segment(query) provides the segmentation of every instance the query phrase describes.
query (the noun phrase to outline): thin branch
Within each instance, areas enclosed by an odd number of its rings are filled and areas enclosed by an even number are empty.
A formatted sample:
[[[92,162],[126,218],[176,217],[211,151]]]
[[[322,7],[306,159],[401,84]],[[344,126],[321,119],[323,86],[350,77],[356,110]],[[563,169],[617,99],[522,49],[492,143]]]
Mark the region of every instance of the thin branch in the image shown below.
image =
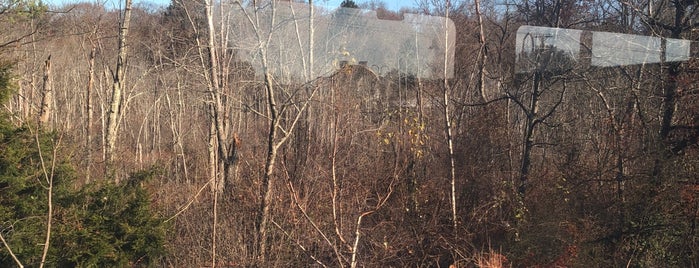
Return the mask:
[[[508,92],[506,92],[507,98],[508,98],[513,101],[516,105],[520,107],[520,109],[524,112],[527,117],[530,117],[531,115],[531,114],[528,108],[518,99],[515,96]]]
[[[274,224],[285,236],[291,240],[293,240],[295,244],[313,260],[317,263],[323,267],[327,267],[328,266],[323,263],[316,257],[306,249],[306,247],[302,245],[298,239],[295,239],[285,230],[275,221],[273,219],[269,221]]]
[[[12,258],[18,266],[18,267],[22,268],[24,267],[23,265],[16,256],[13,252],[9,245],[4,238],[1,232],[0,234],[0,240],[3,244],[11,256]]]
[[[209,180],[204,184],[190,200],[189,202],[182,207],[179,211],[169,218],[164,221],[164,222],[168,222],[179,216],[182,213],[188,209],[189,207],[205,188],[210,184],[212,180]]]
[[[357,267],[357,260],[356,260],[358,253],[358,247],[361,234],[360,232],[361,224],[363,218],[372,214],[376,212],[386,204],[392,194],[394,190],[393,188],[395,180],[389,184],[386,195],[382,198],[380,198],[376,206],[372,210],[364,212],[358,216],[357,220],[357,224],[355,228],[355,240],[353,244],[352,250],[352,254],[350,267],[353,268]]]
[[[452,101],[459,105],[469,107],[473,107],[486,106],[491,104],[497,102],[510,99],[513,98],[510,94],[507,94],[507,95],[499,97],[495,99],[489,101],[474,103],[468,103],[453,99]]]
[[[315,87],[311,94],[304,102],[302,106],[293,121],[290,127],[289,126],[289,131],[293,131],[293,130],[301,118],[301,117],[303,113],[307,108],[310,101],[315,95],[318,91],[319,87]],[[290,134],[285,132],[285,135],[277,142],[276,147],[277,148],[284,144],[287,139],[292,136]],[[282,120],[278,120],[277,126],[279,126],[279,122]]]
[[[306,219],[312,226],[321,236],[326,243],[330,245],[338,259],[338,264],[339,262],[340,267],[344,267],[342,260],[343,260],[343,256],[340,253],[337,248],[329,239],[325,234],[318,226],[310,217],[307,213],[305,209],[299,204],[297,194],[294,189],[293,185],[289,179],[288,183],[288,187],[295,205]]]
[[[352,250],[351,264],[350,266],[351,268],[355,268],[357,265],[356,256],[357,258],[358,246],[360,238],[360,230],[361,224],[363,217],[367,216],[375,212],[375,210],[371,210],[363,213],[357,218],[357,224],[355,230],[355,239]]]
[[[41,261],[39,267],[42,268],[45,264],[47,255],[50,245],[51,230],[52,226],[53,210],[53,182],[55,171],[55,166],[57,151],[58,144],[60,142],[60,138],[58,143],[53,146],[52,152],[51,167],[50,174],[47,170],[41,148],[41,144],[39,140],[39,132],[38,129],[35,133],[35,139],[41,164],[42,172],[46,181],[48,185],[47,210],[47,223],[46,232],[42,255]]]
[[[566,89],[566,84],[564,81],[563,90],[560,95],[559,99],[556,103],[545,115],[540,117],[540,118],[534,120],[533,125],[535,126],[543,122],[547,119],[555,112],[558,107],[563,101]]]

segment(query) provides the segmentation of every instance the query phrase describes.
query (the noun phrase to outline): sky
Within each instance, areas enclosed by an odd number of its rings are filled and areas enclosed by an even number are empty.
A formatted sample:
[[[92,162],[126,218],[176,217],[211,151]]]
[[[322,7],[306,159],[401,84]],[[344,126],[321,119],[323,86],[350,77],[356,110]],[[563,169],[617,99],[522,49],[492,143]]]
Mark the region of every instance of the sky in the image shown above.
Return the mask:
[[[42,0],[50,5],[59,5],[72,3],[79,2],[83,2],[96,1],[105,2],[105,6],[110,7],[115,7],[120,5],[120,2],[123,3],[123,0]],[[405,6],[414,6],[414,0],[380,0],[385,3],[388,9],[396,11]],[[342,0],[315,0],[316,5],[321,5],[333,9],[339,7]],[[165,6],[169,4],[171,0],[134,0],[134,4],[151,3],[153,4]],[[358,4],[370,1],[368,0],[353,0]]]

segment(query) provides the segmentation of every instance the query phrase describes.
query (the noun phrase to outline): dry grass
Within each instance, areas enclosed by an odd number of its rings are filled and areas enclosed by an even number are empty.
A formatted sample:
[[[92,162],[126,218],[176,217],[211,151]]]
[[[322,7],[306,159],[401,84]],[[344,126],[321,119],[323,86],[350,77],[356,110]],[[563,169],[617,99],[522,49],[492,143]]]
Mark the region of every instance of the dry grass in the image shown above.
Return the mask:
[[[486,252],[479,252],[475,254],[474,259],[476,266],[482,268],[497,268],[510,267],[507,258],[503,255],[491,249]]]

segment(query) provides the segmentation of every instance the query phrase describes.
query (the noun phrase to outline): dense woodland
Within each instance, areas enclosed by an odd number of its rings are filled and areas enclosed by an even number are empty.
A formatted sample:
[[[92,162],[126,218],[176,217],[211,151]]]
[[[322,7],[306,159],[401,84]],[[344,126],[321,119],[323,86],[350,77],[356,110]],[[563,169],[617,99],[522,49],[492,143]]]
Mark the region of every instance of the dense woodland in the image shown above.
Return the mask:
[[[254,70],[232,50],[226,10],[253,5],[288,6],[286,1],[251,1],[175,0],[167,7],[122,2],[116,10],[94,1],[56,7],[29,0],[0,0],[0,160],[0,266],[51,267],[142,267],[545,267],[699,267],[699,85],[697,60],[608,67],[543,68],[529,73],[515,72],[515,37],[518,26],[529,25],[632,34],[698,41],[699,35],[699,3],[692,0],[577,1],[573,0],[418,0],[412,7],[392,12],[379,2],[344,1],[343,6],[376,10],[381,18],[400,19],[405,12],[449,17],[456,25],[454,77],[420,78],[395,70],[379,75],[361,64],[345,63],[333,74],[286,84],[269,72]],[[538,57],[550,65],[566,60],[545,51]],[[251,9],[250,25],[256,25],[255,9]],[[288,53],[304,54],[291,44]],[[311,4],[309,12],[321,12]]]

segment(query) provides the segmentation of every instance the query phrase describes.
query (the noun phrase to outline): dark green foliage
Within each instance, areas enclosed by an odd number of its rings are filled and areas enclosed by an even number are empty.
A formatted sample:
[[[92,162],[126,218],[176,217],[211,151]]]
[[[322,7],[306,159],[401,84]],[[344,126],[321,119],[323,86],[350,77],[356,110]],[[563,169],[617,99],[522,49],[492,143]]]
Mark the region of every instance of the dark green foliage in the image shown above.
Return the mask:
[[[0,20],[5,20],[11,22],[16,22],[29,19],[40,19],[44,18],[47,13],[48,9],[48,5],[42,1],[30,0],[13,0],[9,1],[0,1]],[[9,45],[6,43],[2,45]]]
[[[26,259],[29,264],[41,255],[41,245],[42,236],[45,232],[45,222],[46,218],[41,216],[46,214],[46,185],[41,173],[37,143],[36,139],[27,128],[17,128],[11,125],[4,113],[0,113],[0,230],[13,248],[15,254]],[[0,65],[0,101],[6,101],[11,93],[13,87],[11,79],[11,64],[4,63]],[[13,263],[8,254],[3,249],[0,253],[0,266],[7,266]],[[39,140],[45,153],[48,157],[50,135],[42,135]],[[60,178],[61,174],[57,174],[56,178]]]
[[[354,1],[350,0],[345,0],[341,3],[340,7],[345,8],[359,8],[359,7]]]
[[[6,102],[9,97],[13,92],[14,87],[11,81],[12,77],[11,74],[11,70],[12,65],[9,63],[0,61],[0,104]],[[5,122],[0,121],[2,123],[1,127],[5,126]]]
[[[49,262],[60,267],[99,267],[148,266],[165,254],[164,239],[166,232],[166,224],[151,211],[149,196],[140,183],[152,176],[152,172],[134,174],[130,182],[121,184],[89,185],[78,191],[69,189],[70,180],[73,176],[67,166],[55,173],[54,196],[54,223]],[[37,153],[28,142],[26,130],[16,130],[9,138],[3,139],[0,146],[4,153],[0,157],[0,217],[3,233],[20,260],[30,265],[39,262],[46,225],[46,202],[47,192],[37,165]],[[7,267],[13,263],[6,251],[1,251],[0,256],[0,266]],[[22,141],[26,145],[15,149]]]
[[[54,135],[48,134],[40,135],[37,143],[37,138],[26,128],[12,129],[4,119],[0,131],[0,174],[0,229],[16,254],[28,265],[38,262],[41,255],[42,246],[46,231],[47,197],[48,183],[42,172],[38,146],[41,145],[42,155],[46,163],[51,163],[51,146]],[[74,174],[67,164],[57,164],[54,174],[54,197],[61,197],[70,195],[69,184]],[[0,266],[5,266],[12,262],[8,255],[4,252],[0,252]]]
[[[107,267],[150,266],[166,253],[163,245],[167,224],[151,210],[149,195],[142,186],[156,171],[143,172],[132,175],[129,181],[121,184],[91,184],[75,190],[74,183],[76,175],[70,164],[59,159],[52,159],[54,148],[59,136],[55,133],[39,133],[27,127],[14,127],[4,114],[0,114],[0,232],[24,266],[37,266],[41,259],[47,224],[49,178],[53,175],[53,220],[51,240],[47,261],[48,266],[67,267]],[[9,67],[3,65],[0,69],[0,97],[7,99],[11,83]],[[4,245],[0,251],[0,267],[12,267],[16,265]],[[41,163],[42,157],[47,170],[44,174]],[[55,170],[51,173],[51,165],[56,160]]]
[[[163,245],[166,232],[166,226],[161,218],[154,215],[150,207],[150,202],[148,194],[141,184],[154,175],[153,170],[132,175],[130,181],[122,184],[90,185],[75,195],[73,200],[69,200],[68,210],[73,213],[66,221],[66,226],[74,230],[65,230],[61,235],[56,237],[56,245],[63,245],[63,252],[71,252],[56,262],[60,266],[101,267],[150,266],[166,253]]]

